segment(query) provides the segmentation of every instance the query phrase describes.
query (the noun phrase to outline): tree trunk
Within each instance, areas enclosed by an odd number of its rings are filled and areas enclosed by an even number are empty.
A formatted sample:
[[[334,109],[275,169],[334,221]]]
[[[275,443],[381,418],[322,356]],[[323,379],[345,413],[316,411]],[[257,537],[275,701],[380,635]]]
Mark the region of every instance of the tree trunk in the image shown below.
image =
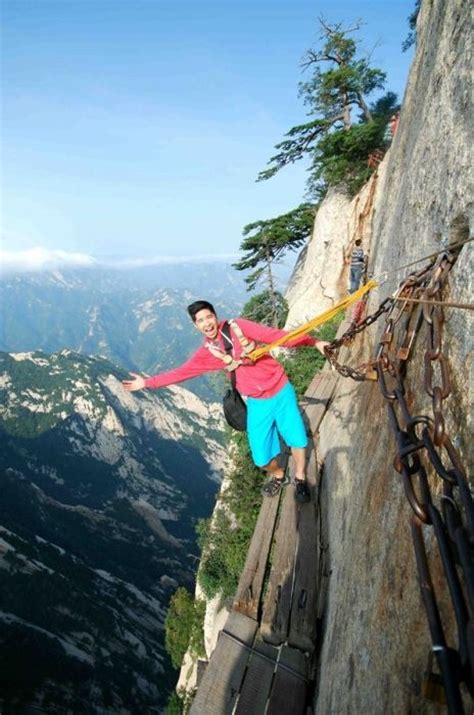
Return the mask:
[[[277,309],[275,292],[273,275],[271,265],[272,261],[272,257],[269,250],[266,249],[267,272],[268,274],[268,287],[270,294],[272,317],[272,321],[273,327],[278,327],[278,314]]]
[[[358,93],[357,96],[358,102],[361,109],[367,122],[372,122],[373,118],[368,106],[365,101],[362,95]]]
[[[344,97],[343,112],[343,116],[344,130],[347,131],[351,128],[351,108],[348,99],[347,94],[345,94]]]

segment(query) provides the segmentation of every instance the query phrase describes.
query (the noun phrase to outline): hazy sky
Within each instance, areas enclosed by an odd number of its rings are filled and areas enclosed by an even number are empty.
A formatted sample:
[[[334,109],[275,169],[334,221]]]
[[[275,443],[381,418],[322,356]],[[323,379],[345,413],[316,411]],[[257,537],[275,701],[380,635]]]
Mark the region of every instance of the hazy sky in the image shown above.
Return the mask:
[[[268,182],[254,183],[258,172],[264,168],[276,144],[291,126],[305,121],[305,109],[297,95],[297,83],[305,77],[299,64],[306,48],[314,46],[320,34],[316,18],[322,14],[329,22],[363,20],[363,48],[372,52],[373,62],[387,72],[387,86],[402,98],[412,52],[401,53],[401,44],[408,32],[407,18],[414,8],[414,0],[221,0],[213,2],[194,0],[2,0],[2,249],[8,256],[20,251],[25,258],[57,252],[146,258],[158,255],[230,254],[238,251],[243,226],[250,221],[275,216],[296,206],[304,196],[305,168],[302,162],[284,170]]]

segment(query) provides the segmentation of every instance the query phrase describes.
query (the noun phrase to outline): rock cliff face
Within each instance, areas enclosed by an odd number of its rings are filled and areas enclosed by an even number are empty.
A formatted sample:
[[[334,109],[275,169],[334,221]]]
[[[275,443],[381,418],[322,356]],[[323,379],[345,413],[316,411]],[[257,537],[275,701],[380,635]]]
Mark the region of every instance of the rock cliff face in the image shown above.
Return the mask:
[[[388,423],[386,406],[376,382],[357,383],[341,378],[334,401],[320,428],[319,447],[322,468],[321,507],[323,535],[328,553],[322,597],[319,665],[315,713],[435,712],[435,705],[421,697],[420,688],[432,644],[421,600],[409,523],[411,512],[399,474],[393,468],[395,445]],[[473,217],[469,194],[472,177],[469,152],[472,140],[470,8],[463,0],[423,0],[419,18],[417,50],[403,104],[399,129],[390,151],[379,169],[376,187],[373,179],[354,202],[333,193],[327,198],[316,219],[314,235],[298,265],[287,296],[290,303],[289,324],[294,325],[311,316],[330,305],[347,290],[341,257],[359,230],[369,256],[369,270],[376,276],[388,271],[387,282],[370,296],[368,311],[372,312],[413,268],[395,269],[469,237]],[[452,392],[445,404],[448,429],[466,463],[472,460],[469,417],[472,412],[472,314],[467,310],[446,309],[445,346],[452,378]],[[472,302],[473,243],[464,245],[449,276],[446,301]],[[456,644],[457,639],[432,531],[428,527],[424,531],[449,643]],[[410,360],[410,399],[421,413],[432,409],[423,389],[423,343],[420,339]],[[382,326],[379,322],[357,338],[351,349],[351,365],[373,357]],[[432,479],[432,492],[440,494],[439,478]]]
[[[375,207],[383,200],[381,192],[385,177],[387,162],[383,161],[377,172],[352,201],[348,196],[335,190],[331,190],[321,205],[316,217],[311,240],[302,252],[297,262],[285,296],[289,304],[286,328],[291,329],[305,322],[318,313],[330,308],[342,297],[346,295],[349,279],[349,266],[344,260],[350,256],[354,239],[358,238],[362,240],[362,247],[366,253],[370,251],[374,213]]]

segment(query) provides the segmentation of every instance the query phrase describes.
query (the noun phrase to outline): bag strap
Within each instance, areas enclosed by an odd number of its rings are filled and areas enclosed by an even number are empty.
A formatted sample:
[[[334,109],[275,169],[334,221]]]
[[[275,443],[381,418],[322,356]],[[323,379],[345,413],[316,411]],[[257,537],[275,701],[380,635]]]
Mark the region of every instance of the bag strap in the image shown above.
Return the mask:
[[[228,365],[227,369],[230,373],[230,378],[233,390],[236,386],[236,380],[235,371],[240,363],[242,361],[235,361],[233,357],[233,346],[231,334],[230,321],[225,321],[222,328],[222,333],[224,337],[224,342],[225,346],[226,356],[230,357],[233,363],[238,363],[235,368],[231,369],[231,364]]]
[[[255,341],[250,341],[243,333],[240,327],[234,319],[231,319],[223,325],[229,324],[232,330],[237,337],[239,341],[242,348],[242,356],[247,357],[248,353],[252,352],[255,348]]]
[[[221,333],[223,334],[225,347],[225,352],[218,346],[207,343],[204,345],[211,353],[215,357],[219,359],[225,364],[225,371],[232,372],[240,366],[241,362],[234,359],[232,352],[233,348],[232,340],[227,322],[223,326]],[[228,329],[224,329],[226,325]]]
[[[221,331],[224,340],[225,352],[220,348],[212,344],[206,343],[205,347],[216,357],[224,362],[226,371],[231,373],[231,383],[235,389],[235,377],[234,372],[244,361],[247,354],[255,349],[255,342],[249,340],[244,335],[241,329],[234,320],[224,321]],[[242,348],[241,359],[235,360],[233,356],[233,345],[231,333],[231,329],[235,334],[239,341]]]

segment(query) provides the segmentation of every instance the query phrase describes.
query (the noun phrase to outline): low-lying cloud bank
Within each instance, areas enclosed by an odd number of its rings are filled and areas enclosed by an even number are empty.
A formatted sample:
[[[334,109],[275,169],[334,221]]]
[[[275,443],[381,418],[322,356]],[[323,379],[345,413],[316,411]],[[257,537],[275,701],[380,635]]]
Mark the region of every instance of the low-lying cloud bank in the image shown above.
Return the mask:
[[[227,254],[184,256],[159,256],[135,258],[116,257],[112,258],[99,258],[83,253],[47,249],[43,247],[37,247],[19,251],[9,251],[0,249],[0,272],[5,273],[16,273],[57,270],[67,268],[106,268],[125,269],[167,264],[179,264],[193,262],[201,263],[208,262],[227,262],[234,261],[238,258],[238,254]]]
[[[12,251],[0,250],[0,269],[4,272],[27,272],[46,269],[49,270],[56,269],[60,267],[93,267],[98,264],[95,259],[89,255],[77,252],[68,252],[60,250],[51,250],[40,247],[36,247],[30,249],[18,251]]]

